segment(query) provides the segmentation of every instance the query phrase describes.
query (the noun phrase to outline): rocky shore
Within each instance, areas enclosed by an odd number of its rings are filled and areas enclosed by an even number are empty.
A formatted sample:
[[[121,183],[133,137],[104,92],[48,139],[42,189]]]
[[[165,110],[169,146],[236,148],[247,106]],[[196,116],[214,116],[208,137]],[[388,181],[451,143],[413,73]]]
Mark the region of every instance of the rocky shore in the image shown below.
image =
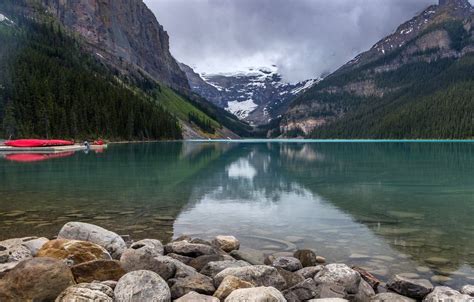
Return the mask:
[[[432,285],[429,280],[408,278],[404,275],[395,275],[387,283],[383,283],[365,270],[339,263],[326,264],[325,259],[312,250],[298,250],[293,253],[280,253],[267,256],[263,264],[239,250],[240,242],[234,236],[217,236],[211,241],[183,236],[165,245],[154,239],[146,239],[135,242],[126,236],[122,236],[98,226],[79,222],[69,222],[62,227],[56,239],[32,237],[0,241],[0,301],[178,301],[229,302],[244,301],[248,302],[313,301],[388,301],[402,302],[415,301],[433,302],[442,301],[474,301],[474,285],[466,285],[459,289]]]

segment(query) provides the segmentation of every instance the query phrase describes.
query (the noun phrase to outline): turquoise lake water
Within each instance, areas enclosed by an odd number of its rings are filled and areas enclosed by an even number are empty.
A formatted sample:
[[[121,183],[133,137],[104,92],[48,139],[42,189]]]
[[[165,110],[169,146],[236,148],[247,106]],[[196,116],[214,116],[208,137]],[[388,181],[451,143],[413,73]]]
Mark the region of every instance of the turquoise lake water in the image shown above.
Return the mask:
[[[111,145],[105,152],[76,153],[63,157],[28,163],[15,161],[14,157],[0,157],[0,239],[34,235],[54,237],[66,221],[83,221],[97,224],[135,239],[150,237],[166,241],[183,234],[207,238],[220,234],[232,234],[238,236],[245,250],[258,254],[292,250],[296,248],[313,248],[332,263],[338,261],[361,266],[383,280],[396,273],[413,273],[453,287],[474,282],[474,142],[406,142],[335,141],[331,142],[285,141],[261,141],[229,142],[193,141],[185,142]]]

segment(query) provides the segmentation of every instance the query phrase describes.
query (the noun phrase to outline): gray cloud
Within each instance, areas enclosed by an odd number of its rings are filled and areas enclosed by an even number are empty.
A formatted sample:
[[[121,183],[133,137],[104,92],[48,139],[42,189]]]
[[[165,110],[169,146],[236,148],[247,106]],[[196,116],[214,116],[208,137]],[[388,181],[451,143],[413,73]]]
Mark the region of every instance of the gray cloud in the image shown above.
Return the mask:
[[[438,2],[435,0],[144,0],[155,13],[159,21],[171,35],[171,51],[177,59],[198,69],[198,71],[211,73],[235,71],[250,66],[265,66],[276,64],[286,79],[293,81],[316,77],[322,74],[336,69],[362,51],[366,50],[381,38],[394,31],[398,25],[409,19],[429,5]]]

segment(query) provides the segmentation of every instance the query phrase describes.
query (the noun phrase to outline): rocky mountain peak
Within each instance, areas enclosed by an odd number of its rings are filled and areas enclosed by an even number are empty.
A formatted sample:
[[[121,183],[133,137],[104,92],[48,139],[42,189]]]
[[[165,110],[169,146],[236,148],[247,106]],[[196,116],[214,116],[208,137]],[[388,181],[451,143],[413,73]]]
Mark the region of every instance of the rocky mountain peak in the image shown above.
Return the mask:
[[[470,2],[467,0],[439,0],[439,6],[448,6],[464,8],[470,8],[471,6]]]
[[[171,54],[169,48],[169,37],[152,12],[142,0],[41,0],[47,8],[65,26],[83,37],[97,57],[104,60],[118,69],[127,73],[132,72],[139,75],[143,74],[179,90],[190,90],[186,76],[179,68],[178,64]]]

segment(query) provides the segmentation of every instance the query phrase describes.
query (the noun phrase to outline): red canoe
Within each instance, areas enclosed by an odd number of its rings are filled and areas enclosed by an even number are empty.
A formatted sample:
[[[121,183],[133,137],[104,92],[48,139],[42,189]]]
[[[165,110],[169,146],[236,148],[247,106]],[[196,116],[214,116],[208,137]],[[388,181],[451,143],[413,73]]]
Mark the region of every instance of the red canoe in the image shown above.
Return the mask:
[[[30,139],[23,139],[19,140],[13,140],[5,142],[5,145],[8,146],[22,148],[48,147],[53,146],[67,146],[74,145],[74,141],[60,140],[50,140]]]

